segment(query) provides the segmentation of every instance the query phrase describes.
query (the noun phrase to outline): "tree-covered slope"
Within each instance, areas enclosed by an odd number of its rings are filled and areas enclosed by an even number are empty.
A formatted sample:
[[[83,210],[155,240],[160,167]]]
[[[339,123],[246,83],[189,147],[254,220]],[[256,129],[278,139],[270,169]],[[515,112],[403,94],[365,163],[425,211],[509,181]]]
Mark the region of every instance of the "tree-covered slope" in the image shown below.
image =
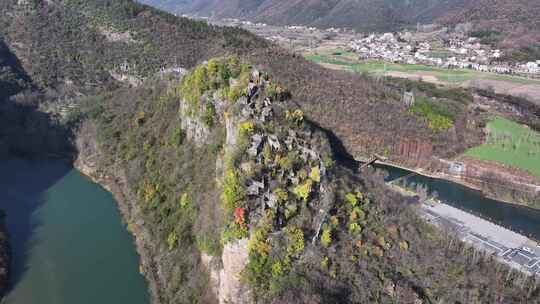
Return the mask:
[[[445,24],[452,25],[460,23],[471,22],[474,26],[474,30],[473,35],[477,36],[487,42],[501,48],[512,51],[507,53],[507,58],[519,61],[534,61],[540,59],[540,3],[537,1],[521,0],[483,0],[479,1],[464,1],[454,9],[441,16],[437,21]]]
[[[131,1],[81,1],[77,0],[31,1],[5,0],[0,5],[0,11],[3,17],[1,31],[8,43],[20,59],[25,70],[36,83],[46,88],[59,88],[73,86],[86,89],[97,88],[105,88],[113,82],[112,73],[124,73],[137,77],[145,77],[155,74],[162,67],[180,66],[186,68],[193,66],[202,58],[233,51],[241,53],[252,47],[264,45],[263,41],[241,30],[230,28],[216,28],[203,23],[175,17],[146,6],[139,5]]]
[[[25,1],[8,0],[0,2],[0,102],[0,150],[2,155],[8,153],[22,155],[65,155],[71,153],[71,136],[68,128],[62,124],[58,112],[59,108],[77,104],[81,97],[124,86],[135,85],[145,78],[157,76],[161,68],[189,68],[206,58],[227,53],[243,54],[252,48],[263,47],[265,42],[244,31],[231,28],[215,28],[204,23],[176,17],[130,1],[88,1],[64,0],[45,1],[37,0]],[[51,114],[42,113],[44,109],[54,109]]]
[[[443,15],[450,8],[462,0],[415,0],[411,1],[391,0],[334,0],[330,1],[310,0],[296,0],[292,1],[272,0],[254,1],[256,0],[228,1],[205,0],[183,1],[142,0],[142,2],[171,11],[191,13],[222,18],[227,17],[235,17],[246,18],[274,24],[301,24],[325,27],[344,27],[367,31],[382,31],[395,30],[404,26],[414,26],[418,22],[430,22],[435,18]]]
[[[517,1],[507,0],[466,1],[462,0],[414,0],[410,1],[394,0],[334,0],[330,1],[306,0],[285,1],[281,0],[252,0],[234,1],[200,0],[185,1],[163,0],[142,0],[142,2],[173,12],[187,13],[220,18],[232,17],[248,19],[277,25],[296,24],[325,27],[337,27],[352,28],[362,31],[391,31],[415,27],[417,23],[437,23],[454,26],[460,23],[469,23],[473,25],[475,34],[483,34],[491,37],[481,37],[498,47],[514,51],[508,58],[521,61],[536,60],[539,53],[540,35],[538,14],[540,8],[536,1],[521,0]]]
[[[453,234],[439,231],[419,218],[415,211],[419,202],[388,191],[380,174],[368,170],[359,175],[340,163],[324,131],[307,119],[297,105],[294,89],[289,91],[263,70],[254,71],[249,63],[233,58],[221,58],[197,67],[180,82],[176,80],[148,83],[136,89],[125,89],[88,100],[82,115],[81,140],[97,140],[97,167],[101,175],[125,174],[126,191],[132,194],[134,213],[139,215],[129,225],[151,245],[154,265],[143,270],[159,282],[158,298],[164,303],[212,302],[210,290],[220,296],[222,284],[215,284],[215,277],[247,286],[249,292],[233,293],[232,302],[285,303],[415,303],[509,303],[538,302],[539,293],[534,280],[510,269],[457,240]],[[232,259],[223,257],[233,246],[236,259],[245,258],[239,280],[235,273],[227,274]]]
[[[116,1],[97,0],[93,1],[60,0],[52,1],[20,1],[11,0],[0,3],[4,25],[1,29],[7,43],[20,62],[23,69],[38,89],[47,93],[40,101],[58,102],[67,100],[76,103],[80,96],[132,84],[136,85],[142,79],[156,76],[161,68],[189,68],[201,61],[217,55],[238,54],[254,63],[265,66],[276,79],[296,92],[297,100],[304,111],[311,119],[337,135],[349,152],[358,157],[368,157],[372,153],[385,153],[392,155],[396,160],[414,165],[430,156],[432,152],[444,156],[451,155],[468,147],[468,142],[459,139],[471,133],[464,129],[452,129],[447,132],[435,132],[429,128],[428,124],[411,113],[400,102],[400,91],[369,79],[347,73],[326,70],[267,42],[243,30],[211,26],[204,23],[174,16],[128,0]],[[409,146],[422,147],[410,153]]]
[[[41,155],[65,155],[70,150],[68,141],[69,133],[55,122],[50,115],[37,111],[39,101],[47,98],[43,91],[38,90],[24,70],[19,61],[0,37],[0,158],[13,154],[30,156]]]

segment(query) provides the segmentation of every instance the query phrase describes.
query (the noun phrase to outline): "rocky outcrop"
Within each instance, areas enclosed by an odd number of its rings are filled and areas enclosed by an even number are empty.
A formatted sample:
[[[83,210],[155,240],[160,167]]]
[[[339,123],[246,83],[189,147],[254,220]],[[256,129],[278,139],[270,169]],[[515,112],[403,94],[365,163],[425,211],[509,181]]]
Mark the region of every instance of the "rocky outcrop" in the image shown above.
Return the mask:
[[[206,126],[200,117],[191,114],[191,110],[187,102],[180,102],[180,113],[182,118],[181,123],[182,130],[185,132],[187,138],[193,142],[198,146],[204,145],[207,141],[210,132],[208,126]]]
[[[316,213],[308,225],[318,232],[308,238],[316,242],[323,225],[327,220],[329,208],[333,200],[328,194],[327,169],[322,159],[330,153],[325,137],[304,120],[303,112],[298,109],[292,110],[281,104],[279,92],[274,97],[266,96],[264,87],[273,85],[270,80],[264,79],[257,70],[250,75],[249,91],[239,88],[240,94],[235,102],[224,101],[214,92],[206,92],[200,97],[201,105],[200,111],[193,110],[193,105],[180,98],[179,120],[186,139],[186,145],[193,145],[201,149],[210,144],[215,128],[223,128],[223,152],[216,158],[215,183],[226,193],[226,182],[235,184],[233,191],[245,192],[244,198],[231,204],[223,203],[228,209],[223,214],[225,227],[221,228],[223,245],[218,256],[210,257],[201,247],[200,261],[209,274],[210,289],[219,303],[251,303],[253,298],[250,288],[241,277],[249,262],[251,252],[247,245],[252,230],[260,228],[248,225],[264,219],[267,229],[276,231],[276,241],[292,238],[295,232],[299,248],[303,248],[303,233],[300,229],[281,231],[292,217],[299,214],[309,199],[311,208],[303,212]],[[175,235],[163,246],[162,236],[156,234],[149,222],[145,222],[148,211],[134,192],[133,180],[129,180],[130,165],[102,153],[102,147],[97,142],[98,129],[93,122],[83,122],[78,131],[76,143],[79,154],[74,166],[114,194],[129,230],[133,233],[141,260],[141,271],[149,281],[154,303],[169,303],[176,295],[174,290],[175,244]],[[299,257],[300,251],[289,249],[286,254],[287,260],[292,261]],[[210,105],[215,110],[211,120],[217,124],[208,124],[206,108]],[[285,265],[283,272],[289,271],[290,265]],[[235,181],[229,180],[244,176]]]
[[[250,303],[250,293],[248,288],[240,282],[240,274],[246,265],[248,260],[248,252],[247,239],[242,239],[224,246],[222,257],[223,264],[223,268],[220,272],[219,299],[219,304],[232,303],[236,303],[241,304],[246,303]]]
[[[247,239],[242,239],[225,245],[221,257],[212,257],[204,253],[201,254],[201,260],[210,273],[211,287],[212,292],[217,296],[220,304],[235,303],[239,304],[250,303],[251,294],[247,286],[241,282],[240,277],[241,273],[247,264],[248,260],[248,243]]]
[[[135,195],[129,186],[129,182],[124,168],[119,165],[109,167],[103,165],[106,157],[97,142],[99,130],[93,122],[85,121],[78,129],[75,142],[78,153],[75,163],[76,168],[112,193],[117,201],[124,221],[135,238],[137,251],[140,257],[140,269],[149,283],[152,296],[152,303],[167,303],[167,297],[162,294],[170,282],[170,268],[174,263],[169,252],[158,246],[150,228],[144,219],[143,213]],[[224,245],[222,256],[213,257],[201,252],[201,263],[210,275],[210,289],[219,303],[250,303],[250,294],[246,285],[241,282],[240,273],[248,262],[247,238]],[[199,147],[207,144],[209,133],[209,127],[205,125],[200,117],[186,115],[187,110],[180,108],[181,126],[189,142]],[[224,123],[224,127],[226,131],[225,150],[232,152],[237,144],[239,118],[223,114],[218,102],[216,106]],[[216,180],[223,180],[223,158],[218,158],[216,162]]]

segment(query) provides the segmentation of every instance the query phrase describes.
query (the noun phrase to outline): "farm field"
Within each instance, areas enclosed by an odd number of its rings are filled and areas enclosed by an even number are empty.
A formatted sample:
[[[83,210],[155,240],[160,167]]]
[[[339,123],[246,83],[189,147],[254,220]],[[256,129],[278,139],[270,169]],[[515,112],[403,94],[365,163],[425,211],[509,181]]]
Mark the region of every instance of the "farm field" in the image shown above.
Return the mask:
[[[540,104],[540,80],[526,78],[522,77],[482,72],[466,69],[445,69],[432,66],[386,63],[381,61],[373,60],[361,61],[355,53],[336,49],[331,49],[313,53],[308,53],[304,54],[306,59],[320,64],[328,68],[334,69],[347,70],[352,72],[363,73],[377,77],[380,76],[387,76],[399,78],[406,78],[412,80],[419,80],[440,85],[451,86],[468,87],[482,89],[493,89],[495,93],[519,97],[524,97],[536,103]]]
[[[483,145],[472,148],[465,152],[465,155],[482,160],[495,161],[510,166],[525,170],[535,176],[540,180],[540,133],[536,132],[528,127],[506,119],[498,117],[488,123],[487,126],[489,133],[487,140]]]
[[[505,81],[525,85],[540,85],[540,80],[536,80],[519,77],[480,72],[467,69],[445,69],[432,66],[387,63],[375,60],[362,61],[358,60],[355,53],[337,50],[327,52],[318,54],[309,54],[304,57],[311,61],[327,65],[335,65],[336,67],[356,72],[378,75],[395,76],[401,73],[406,76],[429,77],[430,76],[440,82],[457,85],[464,85],[467,81],[484,80],[492,80]]]

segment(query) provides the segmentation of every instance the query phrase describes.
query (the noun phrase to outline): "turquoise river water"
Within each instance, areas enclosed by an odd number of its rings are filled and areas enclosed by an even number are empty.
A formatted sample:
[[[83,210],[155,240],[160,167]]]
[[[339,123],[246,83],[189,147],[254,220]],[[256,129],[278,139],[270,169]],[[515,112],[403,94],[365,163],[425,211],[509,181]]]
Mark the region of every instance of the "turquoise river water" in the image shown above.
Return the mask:
[[[8,228],[12,250],[12,265],[11,288],[3,304],[117,304],[123,303],[136,304],[148,304],[149,300],[146,282],[138,270],[138,258],[132,238],[122,223],[116,203],[110,193],[84,176],[63,161],[34,161],[12,160],[0,162],[0,209],[6,210]]]

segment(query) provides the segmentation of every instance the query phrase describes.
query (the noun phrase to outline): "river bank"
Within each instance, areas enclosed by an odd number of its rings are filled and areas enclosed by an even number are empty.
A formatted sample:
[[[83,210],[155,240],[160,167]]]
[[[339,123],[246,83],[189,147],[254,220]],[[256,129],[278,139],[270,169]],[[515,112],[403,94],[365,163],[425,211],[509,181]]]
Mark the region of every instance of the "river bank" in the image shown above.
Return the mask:
[[[415,191],[420,191],[423,197],[434,196],[447,204],[465,211],[507,228],[511,230],[534,239],[540,239],[540,230],[538,224],[540,221],[540,210],[517,204],[508,203],[486,197],[482,192],[470,188],[463,185],[442,179],[432,178],[421,175],[404,170],[386,166],[374,165],[377,169],[386,172],[386,181]]]
[[[180,268],[178,261],[187,257],[177,255],[181,250],[171,250],[167,242],[163,241],[161,232],[158,227],[154,226],[143,209],[144,205],[137,203],[140,201],[133,189],[134,181],[128,179],[127,170],[130,168],[124,168],[122,164],[104,166],[105,158],[96,140],[97,136],[96,126],[91,122],[85,122],[78,130],[79,134],[76,138],[76,145],[79,152],[74,163],[74,167],[110,192],[116,200],[123,221],[127,226],[134,239],[140,263],[140,272],[146,279],[150,293],[151,303],[156,304],[181,302],[177,297],[185,297],[185,294],[178,293],[176,282],[180,277],[186,275],[185,268]],[[189,256],[191,267],[198,267],[197,276],[206,281],[210,280],[203,268],[199,252],[189,251],[183,254]],[[202,289],[204,302],[214,302],[213,293]]]
[[[385,167],[389,167],[407,171],[414,174],[433,179],[455,183],[479,192],[483,196],[490,199],[509,204],[516,205],[537,210],[540,208],[536,208],[533,201],[532,206],[523,202],[506,198],[504,197],[487,192],[480,186],[473,182],[468,181],[468,178],[461,175],[454,175],[443,173],[436,174],[421,168],[416,168],[416,169],[398,165],[390,162],[380,160],[376,160],[375,164]],[[537,198],[540,194],[540,185],[528,185],[526,186],[536,187],[536,191]],[[366,159],[356,159],[360,162],[366,162]],[[511,184],[515,183],[512,181],[508,181]]]
[[[149,304],[148,285],[138,270],[138,258],[132,237],[121,223],[121,216],[111,193],[86,178],[68,162],[60,160],[37,160],[13,159],[0,162],[0,205],[7,215],[5,223],[9,233],[11,256],[9,288],[5,296],[3,304],[61,304],[122,303]]]
[[[139,208],[135,205],[136,199],[132,196],[128,186],[127,181],[122,169],[115,168],[113,177],[106,172],[99,170],[96,163],[92,162],[90,157],[87,154],[81,153],[74,163],[74,167],[92,181],[100,185],[112,194],[122,217],[122,222],[127,225],[129,231],[134,238],[136,249],[140,259],[140,263],[139,270],[146,279],[148,283],[151,297],[151,303],[156,304],[162,303],[159,294],[160,288],[159,271],[159,264],[154,261],[152,253],[150,251],[153,246],[150,240],[149,233],[144,224],[144,220],[141,220]]]
[[[479,250],[495,256],[497,260],[507,265],[530,275],[534,274],[540,276],[540,248],[537,241],[464,211],[444,203],[436,199],[428,199],[422,203],[418,211],[422,218],[444,231],[455,234],[458,238]],[[406,196],[413,196],[417,193],[395,185],[389,184],[389,188]]]

